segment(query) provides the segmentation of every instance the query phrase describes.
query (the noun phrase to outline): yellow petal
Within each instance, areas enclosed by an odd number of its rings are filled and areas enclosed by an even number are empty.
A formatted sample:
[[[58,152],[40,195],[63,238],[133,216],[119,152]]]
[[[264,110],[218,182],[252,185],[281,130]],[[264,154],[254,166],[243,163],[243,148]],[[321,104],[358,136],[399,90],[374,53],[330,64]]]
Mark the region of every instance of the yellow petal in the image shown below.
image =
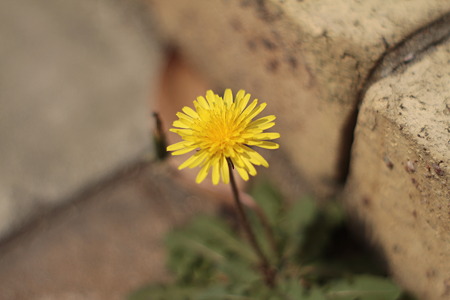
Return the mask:
[[[244,168],[245,166],[244,162],[242,160],[241,155],[234,155],[236,156],[232,156],[231,159],[234,165],[241,168]]]
[[[251,94],[245,94],[242,99],[238,102],[237,103],[236,109],[241,113],[243,112],[249,101],[251,96]]]
[[[250,120],[252,119],[257,115],[263,111],[267,105],[266,103],[261,103],[259,106],[251,111],[246,118]]]
[[[186,106],[182,108],[182,111],[187,115],[194,119],[198,118],[198,116],[197,112],[192,109],[192,108]]]
[[[262,131],[269,129],[275,125],[275,122],[268,122],[270,123],[265,123],[258,126],[257,125],[257,129],[258,129]]]
[[[269,140],[276,139],[280,137],[280,134],[275,132],[266,132],[255,135],[254,138],[256,140]]]
[[[214,185],[217,185],[219,183],[220,177],[220,166],[219,162],[212,164],[213,171],[212,172],[212,181]]]
[[[249,124],[247,128],[258,128],[263,125],[266,124],[275,124],[273,121],[277,118],[273,115],[268,115],[270,116],[263,117],[259,119],[255,120],[250,123]]]
[[[177,120],[173,122],[173,126],[175,127],[182,128],[188,129],[186,128],[191,128],[191,125],[186,124],[180,120]]]
[[[206,155],[205,151],[201,150],[189,158],[181,164],[178,168],[180,170],[186,167],[192,168],[197,166],[205,159]]]
[[[228,147],[224,149],[224,156],[229,157],[234,157],[235,155],[234,151],[233,151],[234,149]]]
[[[243,147],[247,148],[245,153],[250,156],[250,162],[256,165],[261,165],[265,167],[268,167],[269,165],[267,161],[257,152],[249,147],[243,146]]]
[[[250,112],[253,111],[254,107],[257,105],[258,101],[256,98],[241,114],[236,120],[235,122],[236,124],[240,124],[243,120],[248,121],[248,119],[247,117]]]
[[[178,118],[183,119],[189,120],[191,121],[195,119],[190,116],[182,112],[177,112],[176,115]],[[186,106],[185,108],[187,108]]]
[[[244,145],[238,144],[232,149],[236,151],[234,152],[241,153],[243,152],[246,151],[242,146]]]
[[[198,96],[200,97],[197,97],[198,104],[203,108],[205,109],[209,109],[210,108],[208,104],[208,103],[203,96]]]
[[[245,95],[245,90],[241,89],[242,90],[239,90],[236,94],[234,102],[236,102],[236,103],[240,101]]]
[[[251,162],[247,159],[243,158],[245,159],[243,159],[245,166],[246,169],[250,175],[255,176],[257,173],[255,168]]]
[[[277,149],[279,148],[279,144],[273,142],[267,141],[262,141],[261,143],[256,146],[263,148],[268,149],[274,150],[272,149]]]
[[[194,130],[188,129],[182,129],[172,128],[168,130],[172,132],[173,132],[181,136],[188,135],[186,136],[191,135],[192,135],[193,131]]]
[[[220,168],[222,179],[225,184],[228,184],[229,182],[229,168],[228,163],[225,157],[226,156],[222,156],[220,162],[221,166]]]
[[[233,103],[233,99],[232,92],[230,89],[226,89],[224,93],[224,100],[225,104],[229,107],[231,107],[232,103]]]
[[[215,95],[212,90],[208,90],[206,94],[206,99],[208,103],[210,108],[213,107],[215,102],[216,102],[216,98]]]
[[[174,151],[182,149],[186,147],[192,146],[192,143],[190,142],[183,141],[170,145],[167,147],[167,151]]]
[[[198,148],[196,147],[198,146],[189,146],[191,147],[186,147],[177,151],[173,152],[172,155],[181,155],[192,151]]]
[[[198,174],[196,178],[196,183],[200,183],[205,179],[208,174],[209,170],[211,166],[209,162],[207,162],[202,168]]]
[[[235,166],[235,168],[238,172],[241,177],[246,181],[248,181],[249,177],[249,176],[246,170],[242,168]]]

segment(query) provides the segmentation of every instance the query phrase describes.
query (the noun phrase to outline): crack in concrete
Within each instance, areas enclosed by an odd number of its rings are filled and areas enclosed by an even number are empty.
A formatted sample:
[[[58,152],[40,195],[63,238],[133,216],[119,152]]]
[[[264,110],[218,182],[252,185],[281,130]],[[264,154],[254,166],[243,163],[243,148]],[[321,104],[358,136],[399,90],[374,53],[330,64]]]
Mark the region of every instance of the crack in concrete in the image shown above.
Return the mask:
[[[65,213],[72,208],[75,208],[82,203],[83,203],[93,196],[110,187],[116,185],[124,179],[131,176],[135,176],[143,170],[149,162],[146,161],[139,157],[138,159],[127,163],[99,179],[93,182],[79,190],[72,195],[64,199],[64,201],[52,207],[48,207],[35,212],[35,214],[29,219],[25,221],[16,228],[10,231],[7,235],[0,237],[0,258],[7,252],[10,246],[21,237],[39,231],[42,226],[46,226],[47,221],[60,215]]]
[[[411,34],[398,44],[386,51],[372,69],[360,94],[360,98],[358,100],[362,101],[362,98],[369,87],[377,81],[389,75],[394,73],[411,62],[415,61],[427,50],[441,43],[450,38],[450,12],[439,18],[439,19]]]
[[[450,12],[446,12],[443,16],[412,33],[397,44],[391,47],[386,43],[387,49],[376,63],[367,76],[361,89],[357,94],[357,100],[354,108],[343,129],[340,148],[341,158],[338,162],[338,177],[344,185],[347,180],[350,169],[352,148],[354,139],[354,132],[356,127],[359,110],[367,90],[376,82],[388,76],[405,70],[407,66],[419,60],[427,51],[440,44],[450,39]]]

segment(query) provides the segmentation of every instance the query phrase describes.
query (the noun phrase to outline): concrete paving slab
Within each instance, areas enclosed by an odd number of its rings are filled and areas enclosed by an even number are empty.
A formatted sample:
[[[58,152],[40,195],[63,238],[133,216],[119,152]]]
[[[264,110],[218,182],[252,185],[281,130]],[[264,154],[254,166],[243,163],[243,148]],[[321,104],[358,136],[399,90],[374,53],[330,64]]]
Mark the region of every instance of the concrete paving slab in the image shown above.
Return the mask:
[[[0,299],[5,300],[35,299],[42,300],[59,299],[82,300],[124,299],[129,292],[149,282],[162,282],[170,278],[165,266],[164,236],[167,231],[200,212],[212,212],[218,204],[209,197],[188,191],[173,180],[173,172],[165,164],[140,163],[124,170],[111,179],[57,210],[44,216],[27,227],[23,233],[0,245]]]
[[[64,202],[78,192],[133,161],[150,150],[150,105],[160,58],[159,48],[135,2],[55,0],[36,1],[30,0],[5,0],[0,3],[0,239],[40,212],[45,211]]]

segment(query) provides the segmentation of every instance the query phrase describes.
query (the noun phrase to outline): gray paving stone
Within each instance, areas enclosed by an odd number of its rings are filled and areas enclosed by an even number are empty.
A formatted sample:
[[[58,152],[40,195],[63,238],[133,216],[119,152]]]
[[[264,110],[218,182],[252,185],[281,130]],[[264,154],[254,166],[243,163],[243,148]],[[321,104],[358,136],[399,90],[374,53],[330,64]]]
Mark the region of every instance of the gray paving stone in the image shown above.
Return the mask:
[[[150,282],[164,282],[171,278],[166,268],[166,254],[164,244],[165,233],[178,224],[182,224],[194,214],[201,212],[211,213],[217,206],[211,197],[190,192],[181,186],[172,178],[170,169],[167,165],[142,163],[131,167],[102,184],[101,188],[89,191],[82,196],[64,207],[36,221],[21,234],[0,245],[0,299],[5,300],[104,300],[124,300],[130,292]]]
[[[34,215],[62,203],[78,192],[149,151],[150,137],[149,108],[160,58],[158,46],[152,37],[150,28],[134,3],[105,1],[47,0],[43,1],[23,0],[0,1],[0,229],[0,239]]]

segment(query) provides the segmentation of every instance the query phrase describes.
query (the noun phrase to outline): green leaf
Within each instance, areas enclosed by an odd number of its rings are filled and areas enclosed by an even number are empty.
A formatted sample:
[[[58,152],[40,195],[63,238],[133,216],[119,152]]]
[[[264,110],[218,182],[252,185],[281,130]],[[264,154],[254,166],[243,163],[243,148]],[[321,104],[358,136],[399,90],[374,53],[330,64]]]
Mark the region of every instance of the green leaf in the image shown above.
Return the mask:
[[[162,285],[153,285],[144,287],[134,292],[128,296],[127,300],[166,300],[170,299],[191,300],[197,300],[197,296],[203,289],[203,287],[187,286],[182,286],[172,285],[168,286]]]
[[[251,300],[255,298],[251,298],[244,293],[245,289],[236,290],[236,288],[234,289],[229,286],[221,285],[216,285],[210,287],[206,289],[198,296],[198,300],[223,300],[227,299],[246,300]]]
[[[286,278],[284,279],[278,283],[278,288],[283,297],[282,299],[288,300],[307,299],[305,294],[306,292],[302,285],[301,284],[298,278]]]
[[[284,217],[282,223],[283,230],[287,233],[288,236],[296,236],[308,226],[312,224],[318,213],[318,208],[315,202],[312,198],[308,197],[304,197],[290,206],[286,212]]]
[[[349,279],[337,280],[329,284],[329,288],[326,294],[328,299],[333,300],[394,300],[399,298],[401,294],[401,290],[390,280],[382,277],[367,275],[360,275]]]
[[[237,238],[226,224],[217,218],[207,217],[197,217],[192,223],[185,227],[177,230],[168,235],[166,242],[169,252],[169,259],[168,266],[175,273],[177,282],[185,284],[201,284],[205,285],[218,280],[226,280],[232,282],[243,280],[252,280],[260,277],[252,267],[257,264],[257,257],[245,242]]]
[[[261,181],[252,187],[252,194],[264,211],[273,227],[276,241],[280,243],[274,250],[267,238],[265,229],[260,217],[255,212],[247,209],[249,220],[263,251],[278,270],[276,288],[271,289],[265,285],[257,268],[259,261],[249,244],[223,220],[216,216],[198,216],[186,225],[173,231],[167,236],[166,243],[169,254],[168,265],[175,275],[175,282],[169,285],[153,285],[142,288],[131,295],[129,300],[164,299],[197,300],[247,300],[251,299],[268,300],[412,300],[400,292],[399,288],[386,278],[369,275],[354,275],[359,273],[384,274],[370,267],[375,262],[371,259],[370,252],[358,247],[356,241],[346,238],[350,234],[345,226],[343,208],[336,202],[331,200],[318,206],[312,198],[304,198],[288,206],[284,203],[277,189],[266,181]]]
[[[306,296],[305,300],[329,300],[326,295],[324,290],[323,287],[313,287],[308,291],[307,298]]]
[[[318,210],[316,204],[313,199],[306,197],[299,200],[286,210],[280,224],[280,229],[282,238],[280,247],[282,248],[283,255],[286,259],[291,260],[295,257],[297,257],[300,250],[303,246],[305,239],[305,231],[307,227],[311,225],[317,216]]]
[[[275,225],[279,222],[281,211],[282,213],[283,200],[282,196],[278,189],[271,184],[268,180],[260,180],[253,185],[249,193],[252,196],[262,209],[266,215],[271,225]]]
[[[257,258],[249,246],[239,238],[235,232],[232,232],[228,225],[220,219],[216,217],[204,216],[197,216],[188,227],[179,231],[181,234],[215,249],[219,252],[224,254],[227,253],[232,252],[242,258],[251,262],[256,262]]]

